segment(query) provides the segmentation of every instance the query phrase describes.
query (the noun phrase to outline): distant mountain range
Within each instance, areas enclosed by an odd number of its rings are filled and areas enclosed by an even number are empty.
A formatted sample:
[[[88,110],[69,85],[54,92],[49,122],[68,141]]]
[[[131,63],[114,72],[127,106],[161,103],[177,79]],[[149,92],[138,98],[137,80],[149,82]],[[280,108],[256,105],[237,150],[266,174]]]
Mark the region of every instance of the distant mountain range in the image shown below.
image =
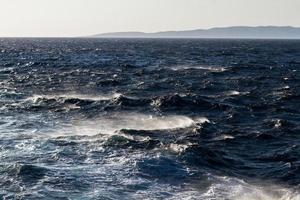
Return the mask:
[[[140,32],[120,32],[108,33],[98,34],[90,37],[107,38],[235,38],[240,39],[238,38],[269,39],[300,39],[300,28],[287,26],[261,26],[257,27],[239,26],[233,27],[222,27],[207,29],[203,29],[180,31],[170,31],[150,33]]]

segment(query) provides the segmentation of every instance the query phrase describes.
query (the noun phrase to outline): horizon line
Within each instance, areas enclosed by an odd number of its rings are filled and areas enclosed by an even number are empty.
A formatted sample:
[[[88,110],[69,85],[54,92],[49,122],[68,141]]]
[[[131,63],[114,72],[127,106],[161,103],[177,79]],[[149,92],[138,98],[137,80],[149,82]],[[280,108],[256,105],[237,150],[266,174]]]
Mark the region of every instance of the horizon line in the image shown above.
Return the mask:
[[[239,25],[235,26],[218,26],[207,28],[195,28],[176,30],[162,30],[149,32],[145,31],[132,30],[128,31],[115,31],[96,33],[87,35],[71,36],[18,36],[1,36],[0,34],[0,39],[7,38],[94,38],[101,35],[112,34],[128,33],[149,34],[154,34],[170,32],[175,32],[196,31],[201,30],[206,31],[214,29],[235,28],[291,28],[300,29],[300,27],[296,26],[288,25],[262,25],[254,26],[242,25]],[[231,37],[225,38],[227,37],[215,37],[217,38],[209,37],[203,37],[203,39],[281,39],[277,37],[273,38],[263,38],[257,37],[251,38],[243,38],[239,37],[235,38]],[[185,39],[186,38],[190,38],[192,39],[193,37],[156,37],[158,36],[154,37],[153,38],[179,38]],[[119,37],[122,38],[144,38],[146,37]],[[194,37],[196,39],[201,39],[201,37]],[[283,37],[282,39],[291,39],[289,38],[285,38]],[[104,36],[100,38],[107,38]],[[119,38],[117,37],[110,37],[113,38]],[[148,36],[148,37],[145,38],[152,38]]]

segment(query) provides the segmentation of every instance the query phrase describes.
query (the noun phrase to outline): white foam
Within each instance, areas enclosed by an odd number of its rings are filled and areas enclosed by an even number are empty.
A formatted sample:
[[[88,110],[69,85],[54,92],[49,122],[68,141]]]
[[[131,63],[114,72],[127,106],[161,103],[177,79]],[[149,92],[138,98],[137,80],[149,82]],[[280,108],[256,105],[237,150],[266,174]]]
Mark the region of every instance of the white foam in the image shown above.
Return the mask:
[[[231,96],[234,96],[242,94],[241,93],[237,91],[229,91],[227,94]]]
[[[87,95],[71,93],[69,94],[64,94],[46,95],[33,95],[33,96],[26,99],[26,101],[32,101],[35,103],[40,99],[77,99],[86,100],[99,101],[108,100],[119,97],[122,94],[117,93],[102,95]]]
[[[230,135],[224,134],[222,135],[221,135],[213,139],[213,140],[220,141],[221,140],[234,139],[235,137]]]
[[[192,145],[192,143],[184,144],[173,144],[173,143],[169,145],[166,149],[170,150],[177,153],[181,153],[183,152]]]
[[[180,70],[196,69],[201,70],[206,70],[212,72],[223,72],[227,70],[227,69],[223,67],[211,66],[175,66],[171,68],[171,69],[175,71]]]
[[[276,128],[280,128],[282,125],[282,120],[278,119],[276,120],[275,121],[274,127]]]
[[[174,129],[185,128],[193,126],[193,125],[198,126],[206,122],[210,121],[206,118],[201,118],[193,119],[186,116],[177,115],[167,116],[156,116],[134,113],[116,113],[114,114],[106,115],[93,120],[74,120],[69,124],[61,128],[55,135],[95,135],[100,133],[103,134],[116,134],[116,132],[122,129],[143,130],[161,130]]]
[[[234,91],[230,91],[223,93],[227,96],[236,96],[249,94],[249,92],[242,92],[236,91],[232,90]]]
[[[201,199],[216,199],[247,200],[300,200],[300,194],[297,192],[290,189],[274,185],[267,184],[261,185],[255,185],[247,183],[242,180],[234,178],[224,177],[218,177],[214,182],[208,189],[201,197]]]

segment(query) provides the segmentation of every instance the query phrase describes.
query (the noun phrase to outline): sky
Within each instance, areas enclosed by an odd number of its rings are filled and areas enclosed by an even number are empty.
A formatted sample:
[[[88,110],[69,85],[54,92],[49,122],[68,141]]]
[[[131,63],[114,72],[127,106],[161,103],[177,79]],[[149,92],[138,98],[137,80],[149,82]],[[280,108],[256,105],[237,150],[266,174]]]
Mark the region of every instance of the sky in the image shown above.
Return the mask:
[[[293,26],[300,27],[300,0],[0,0],[0,37],[57,37],[80,36],[87,36],[100,33],[126,31],[136,31],[151,32],[173,30],[186,30],[215,27],[236,26],[242,25],[249,26],[271,25],[282,26]]]

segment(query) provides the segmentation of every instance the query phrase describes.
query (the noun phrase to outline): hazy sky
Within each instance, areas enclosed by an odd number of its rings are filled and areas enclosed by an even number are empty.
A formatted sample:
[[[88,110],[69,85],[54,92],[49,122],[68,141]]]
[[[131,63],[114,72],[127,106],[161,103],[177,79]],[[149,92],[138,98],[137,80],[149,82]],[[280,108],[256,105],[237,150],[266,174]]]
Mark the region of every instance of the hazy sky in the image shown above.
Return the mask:
[[[300,27],[300,0],[0,0],[0,36],[82,36],[105,32],[126,31],[141,31],[150,32],[168,30],[180,30],[202,28],[208,28],[218,26],[224,26],[247,25],[253,26],[262,25],[287,25]]]

